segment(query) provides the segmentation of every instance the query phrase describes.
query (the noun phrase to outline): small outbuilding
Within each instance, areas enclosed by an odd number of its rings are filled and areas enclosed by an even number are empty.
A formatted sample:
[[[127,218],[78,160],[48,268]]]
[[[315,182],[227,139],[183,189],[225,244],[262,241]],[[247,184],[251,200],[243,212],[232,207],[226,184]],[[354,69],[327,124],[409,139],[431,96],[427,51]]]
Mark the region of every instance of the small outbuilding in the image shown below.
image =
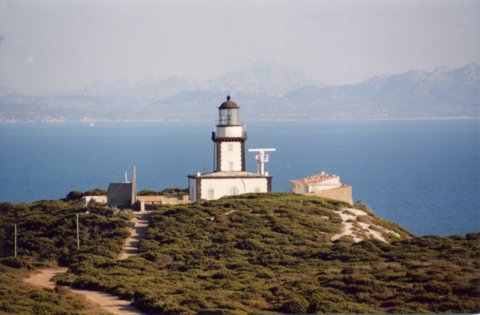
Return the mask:
[[[321,173],[300,179],[291,181],[291,191],[298,194],[313,195],[328,198],[345,202],[353,205],[352,190],[352,186],[348,185],[343,185],[340,180],[340,177],[336,175],[330,175],[322,171]]]
[[[107,204],[109,207],[124,208],[133,208],[137,200],[136,183],[136,170],[134,165],[132,171],[132,182],[127,181],[120,183],[110,183],[107,190]]]

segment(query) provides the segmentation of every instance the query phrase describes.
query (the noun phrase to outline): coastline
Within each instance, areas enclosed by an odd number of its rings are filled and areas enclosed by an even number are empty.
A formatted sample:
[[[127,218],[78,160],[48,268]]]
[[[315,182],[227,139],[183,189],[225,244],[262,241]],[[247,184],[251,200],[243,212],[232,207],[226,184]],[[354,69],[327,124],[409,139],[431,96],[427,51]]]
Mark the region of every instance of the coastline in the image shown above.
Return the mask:
[[[291,119],[287,118],[281,119],[249,119],[249,123],[259,123],[266,122],[270,123],[281,122],[365,122],[388,121],[446,121],[450,120],[454,121],[459,120],[471,120],[475,121],[480,120],[480,116],[476,117],[464,116],[453,116],[451,117],[405,117],[377,118],[355,119]],[[102,119],[80,120],[11,120],[0,120],[0,124],[78,124],[101,123],[205,123],[211,123],[211,121],[207,119],[197,120],[164,120],[160,119],[142,120],[106,120]]]

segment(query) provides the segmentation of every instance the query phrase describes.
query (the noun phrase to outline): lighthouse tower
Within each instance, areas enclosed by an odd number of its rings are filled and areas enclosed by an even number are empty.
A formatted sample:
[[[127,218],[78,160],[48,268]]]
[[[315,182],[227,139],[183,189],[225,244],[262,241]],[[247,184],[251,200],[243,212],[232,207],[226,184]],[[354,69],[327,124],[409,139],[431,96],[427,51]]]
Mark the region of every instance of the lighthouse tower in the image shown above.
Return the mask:
[[[240,120],[239,106],[231,100],[230,96],[227,96],[227,100],[219,106],[219,118],[216,122],[216,132],[212,132],[212,140],[214,143],[214,149],[215,153],[214,160],[214,170],[217,172],[226,172],[245,171],[245,143],[247,139],[247,134]]]
[[[203,199],[207,200],[218,199],[224,196],[234,195],[253,192],[271,192],[272,177],[266,172],[260,172],[252,173],[246,171],[245,162],[245,145],[247,138],[247,134],[244,126],[240,121],[240,108],[228,95],[226,101],[222,103],[219,108],[219,118],[216,122],[216,129],[212,134],[211,138],[214,144],[214,171],[210,173],[203,173],[199,172],[195,175],[188,175],[189,185],[189,194],[190,200],[196,200]],[[265,151],[270,149],[260,149]]]

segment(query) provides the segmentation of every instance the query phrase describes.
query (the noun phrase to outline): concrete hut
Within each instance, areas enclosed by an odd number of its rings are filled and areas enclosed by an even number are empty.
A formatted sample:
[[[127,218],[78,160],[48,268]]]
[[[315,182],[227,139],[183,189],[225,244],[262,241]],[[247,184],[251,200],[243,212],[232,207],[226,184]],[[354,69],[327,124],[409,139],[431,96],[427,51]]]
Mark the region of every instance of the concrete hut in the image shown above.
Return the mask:
[[[136,169],[133,165],[132,172],[132,181],[129,183],[125,175],[125,181],[121,183],[110,183],[107,190],[107,205],[111,207],[124,208],[128,208],[132,209],[137,201],[136,182]]]

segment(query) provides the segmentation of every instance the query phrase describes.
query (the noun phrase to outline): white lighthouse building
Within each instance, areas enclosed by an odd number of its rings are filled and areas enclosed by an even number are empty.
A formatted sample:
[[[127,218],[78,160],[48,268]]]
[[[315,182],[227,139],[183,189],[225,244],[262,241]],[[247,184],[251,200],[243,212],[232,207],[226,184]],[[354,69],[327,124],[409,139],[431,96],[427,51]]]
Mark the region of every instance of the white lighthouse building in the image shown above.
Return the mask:
[[[212,140],[214,143],[214,172],[208,173],[200,173],[188,176],[189,180],[189,195],[191,200],[203,199],[208,200],[218,199],[224,196],[234,195],[252,192],[270,192],[272,177],[262,170],[255,173],[246,172],[245,153],[245,145],[247,138],[247,133],[244,126],[240,121],[239,107],[228,95],[226,100],[219,108],[219,119],[216,123],[216,131],[212,133]]]

